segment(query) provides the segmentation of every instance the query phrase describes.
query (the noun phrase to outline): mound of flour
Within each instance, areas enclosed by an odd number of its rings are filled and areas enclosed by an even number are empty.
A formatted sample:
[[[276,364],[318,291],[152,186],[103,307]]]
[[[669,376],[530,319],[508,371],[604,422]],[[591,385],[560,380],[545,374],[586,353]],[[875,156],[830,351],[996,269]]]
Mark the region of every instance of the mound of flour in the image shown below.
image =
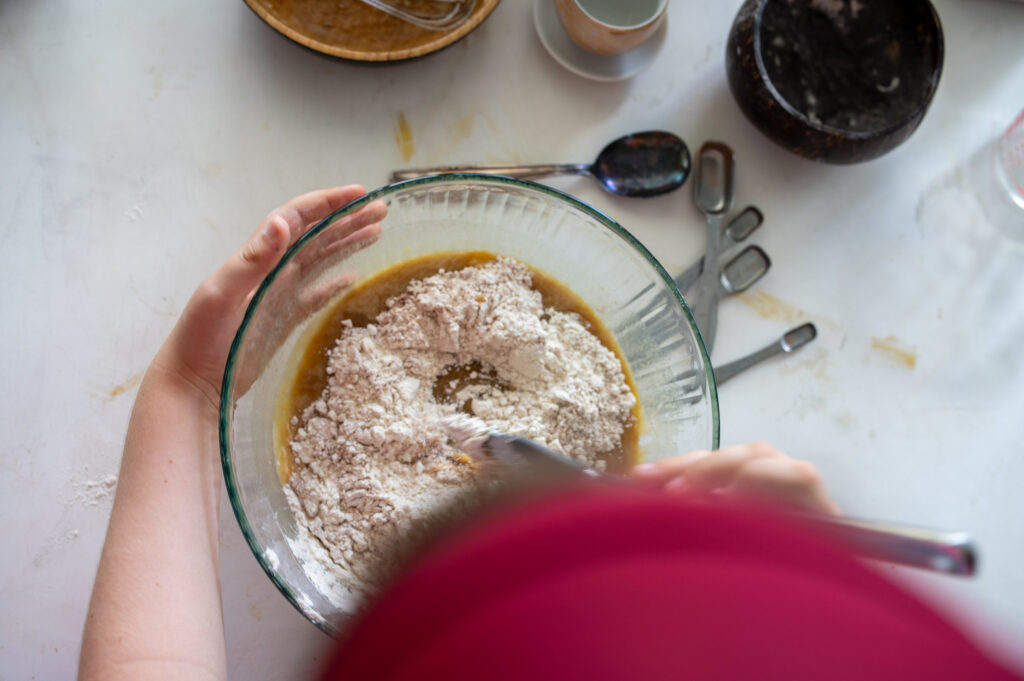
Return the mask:
[[[403,552],[434,525],[468,512],[488,484],[465,456],[450,446],[439,420],[465,410],[484,421],[490,428],[531,438],[591,466],[600,467],[598,456],[618,448],[635,403],[618,358],[587,329],[579,316],[544,307],[540,293],[531,288],[532,271],[514,259],[498,258],[483,265],[440,273],[411,283],[403,293],[391,299],[374,324],[359,328],[346,321],[327,359],[328,382],[322,396],[292,421],[297,433],[289,446],[297,464],[285,490],[299,523],[308,554],[319,556],[313,581],[337,604],[357,602],[380,583],[400,560]],[[434,388],[455,366],[475,368],[452,396],[438,401]]]

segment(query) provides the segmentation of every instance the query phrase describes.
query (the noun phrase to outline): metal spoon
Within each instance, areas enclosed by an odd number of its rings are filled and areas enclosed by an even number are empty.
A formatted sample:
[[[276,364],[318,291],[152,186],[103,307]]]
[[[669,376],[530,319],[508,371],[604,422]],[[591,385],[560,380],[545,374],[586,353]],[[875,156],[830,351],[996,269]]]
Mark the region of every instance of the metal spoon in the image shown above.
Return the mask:
[[[612,142],[602,150],[593,164],[492,165],[452,166],[399,170],[392,172],[390,180],[394,182],[430,175],[463,172],[471,172],[501,175],[525,179],[537,179],[556,175],[573,174],[594,176],[608,192],[630,197],[649,197],[669,192],[681,186],[689,176],[691,165],[690,152],[682,139],[671,133],[660,131],[647,131],[624,136]]]
[[[755,365],[779,354],[793,352],[815,339],[817,334],[816,328],[813,323],[806,323],[788,331],[777,341],[757,351],[739,359],[721,366],[714,369],[716,384],[720,385],[741,372]]]
[[[749,288],[768,272],[771,266],[770,258],[759,246],[751,245],[744,249],[723,266],[718,283],[721,295],[741,293]],[[653,312],[666,305],[672,305],[670,295],[663,291],[661,296],[657,296],[635,314],[636,321],[645,319]],[[630,301],[636,300],[647,288]]]
[[[965,533],[929,529],[888,522],[838,516],[829,516],[799,512],[792,517],[811,528],[845,544],[850,550],[866,558],[925,569],[940,573],[967,576],[974,575],[977,563],[976,550],[970,536]],[[587,468],[561,453],[528,439],[490,430],[481,422],[486,430],[473,436],[472,447],[465,441],[455,440],[454,444],[475,459],[501,466],[505,473],[524,473],[541,478],[584,476],[606,481],[610,484],[636,484],[635,480],[622,476],[598,472]]]
[[[707,142],[701,147],[698,157],[698,168],[695,184],[695,202],[707,219],[707,241],[704,260],[704,269],[697,282],[697,287],[693,302],[694,316],[709,355],[713,347],[717,324],[717,311],[720,288],[719,282],[720,270],[718,255],[720,248],[722,215],[730,208],[733,196],[734,162],[732,150],[725,144],[718,142]]]
[[[723,234],[726,243],[721,245],[720,255],[728,251],[731,247],[740,243],[756,230],[763,223],[763,216],[759,209],[754,206],[749,206],[728,222]],[[704,256],[702,256],[674,280],[680,291],[685,294],[686,290],[696,282],[703,270]]]
[[[719,281],[722,294],[735,294],[744,292],[765,275],[772,265],[770,259],[763,249],[756,245],[750,245],[744,249],[723,266]]]

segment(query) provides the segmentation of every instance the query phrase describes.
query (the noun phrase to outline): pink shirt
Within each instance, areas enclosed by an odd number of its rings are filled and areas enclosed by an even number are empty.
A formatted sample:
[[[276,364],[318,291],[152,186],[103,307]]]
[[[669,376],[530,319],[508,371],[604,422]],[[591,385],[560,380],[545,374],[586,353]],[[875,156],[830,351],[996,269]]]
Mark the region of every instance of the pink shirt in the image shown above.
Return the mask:
[[[442,542],[386,591],[342,641],[323,678],[396,681],[550,679],[612,680],[713,679],[725,681],[962,680],[981,681],[1018,678],[989,659],[932,608],[832,544],[768,510],[702,503],[658,492],[598,488],[550,494],[495,511]]]

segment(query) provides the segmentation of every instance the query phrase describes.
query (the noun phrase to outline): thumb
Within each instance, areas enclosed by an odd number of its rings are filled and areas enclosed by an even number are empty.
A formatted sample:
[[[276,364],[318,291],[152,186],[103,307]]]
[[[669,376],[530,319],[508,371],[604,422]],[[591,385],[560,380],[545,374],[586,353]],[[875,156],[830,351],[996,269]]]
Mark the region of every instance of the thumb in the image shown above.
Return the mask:
[[[246,242],[219,270],[215,276],[218,280],[218,288],[224,293],[226,298],[242,301],[269,273],[277,263],[286,249],[289,241],[290,231],[288,224],[281,216],[274,214],[267,219]]]

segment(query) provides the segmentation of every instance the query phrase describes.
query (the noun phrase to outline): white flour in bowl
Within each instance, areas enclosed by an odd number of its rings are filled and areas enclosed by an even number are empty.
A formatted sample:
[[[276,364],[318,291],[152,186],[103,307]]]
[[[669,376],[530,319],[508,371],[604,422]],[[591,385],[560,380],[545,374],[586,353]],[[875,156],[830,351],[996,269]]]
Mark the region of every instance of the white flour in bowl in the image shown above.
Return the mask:
[[[618,358],[591,333],[578,315],[543,307],[541,294],[531,288],[532,272],[514,259],[499,258],[482,265],[437,274],[411,283],[405,292],[391,299],[373,324],[361,328],[344,321],[337,342],[328,354],[328,382],[322,396],[292,421],[297,430],[290,448],[297,464],[285,490],[310,550],[305,553],[321,556],[316,582],[336,604],[351,603],[374,589],[396,564],[402,552],[437,523],[468,513],[487,483],[468,460],[449,445],[439,419],[466,410],[496,430],[529,437],[595,468],[603,466],[597,455],[618,449],[636,403]],[[454,366],[473,367],[447,401],[435,398],[435,386]]]

